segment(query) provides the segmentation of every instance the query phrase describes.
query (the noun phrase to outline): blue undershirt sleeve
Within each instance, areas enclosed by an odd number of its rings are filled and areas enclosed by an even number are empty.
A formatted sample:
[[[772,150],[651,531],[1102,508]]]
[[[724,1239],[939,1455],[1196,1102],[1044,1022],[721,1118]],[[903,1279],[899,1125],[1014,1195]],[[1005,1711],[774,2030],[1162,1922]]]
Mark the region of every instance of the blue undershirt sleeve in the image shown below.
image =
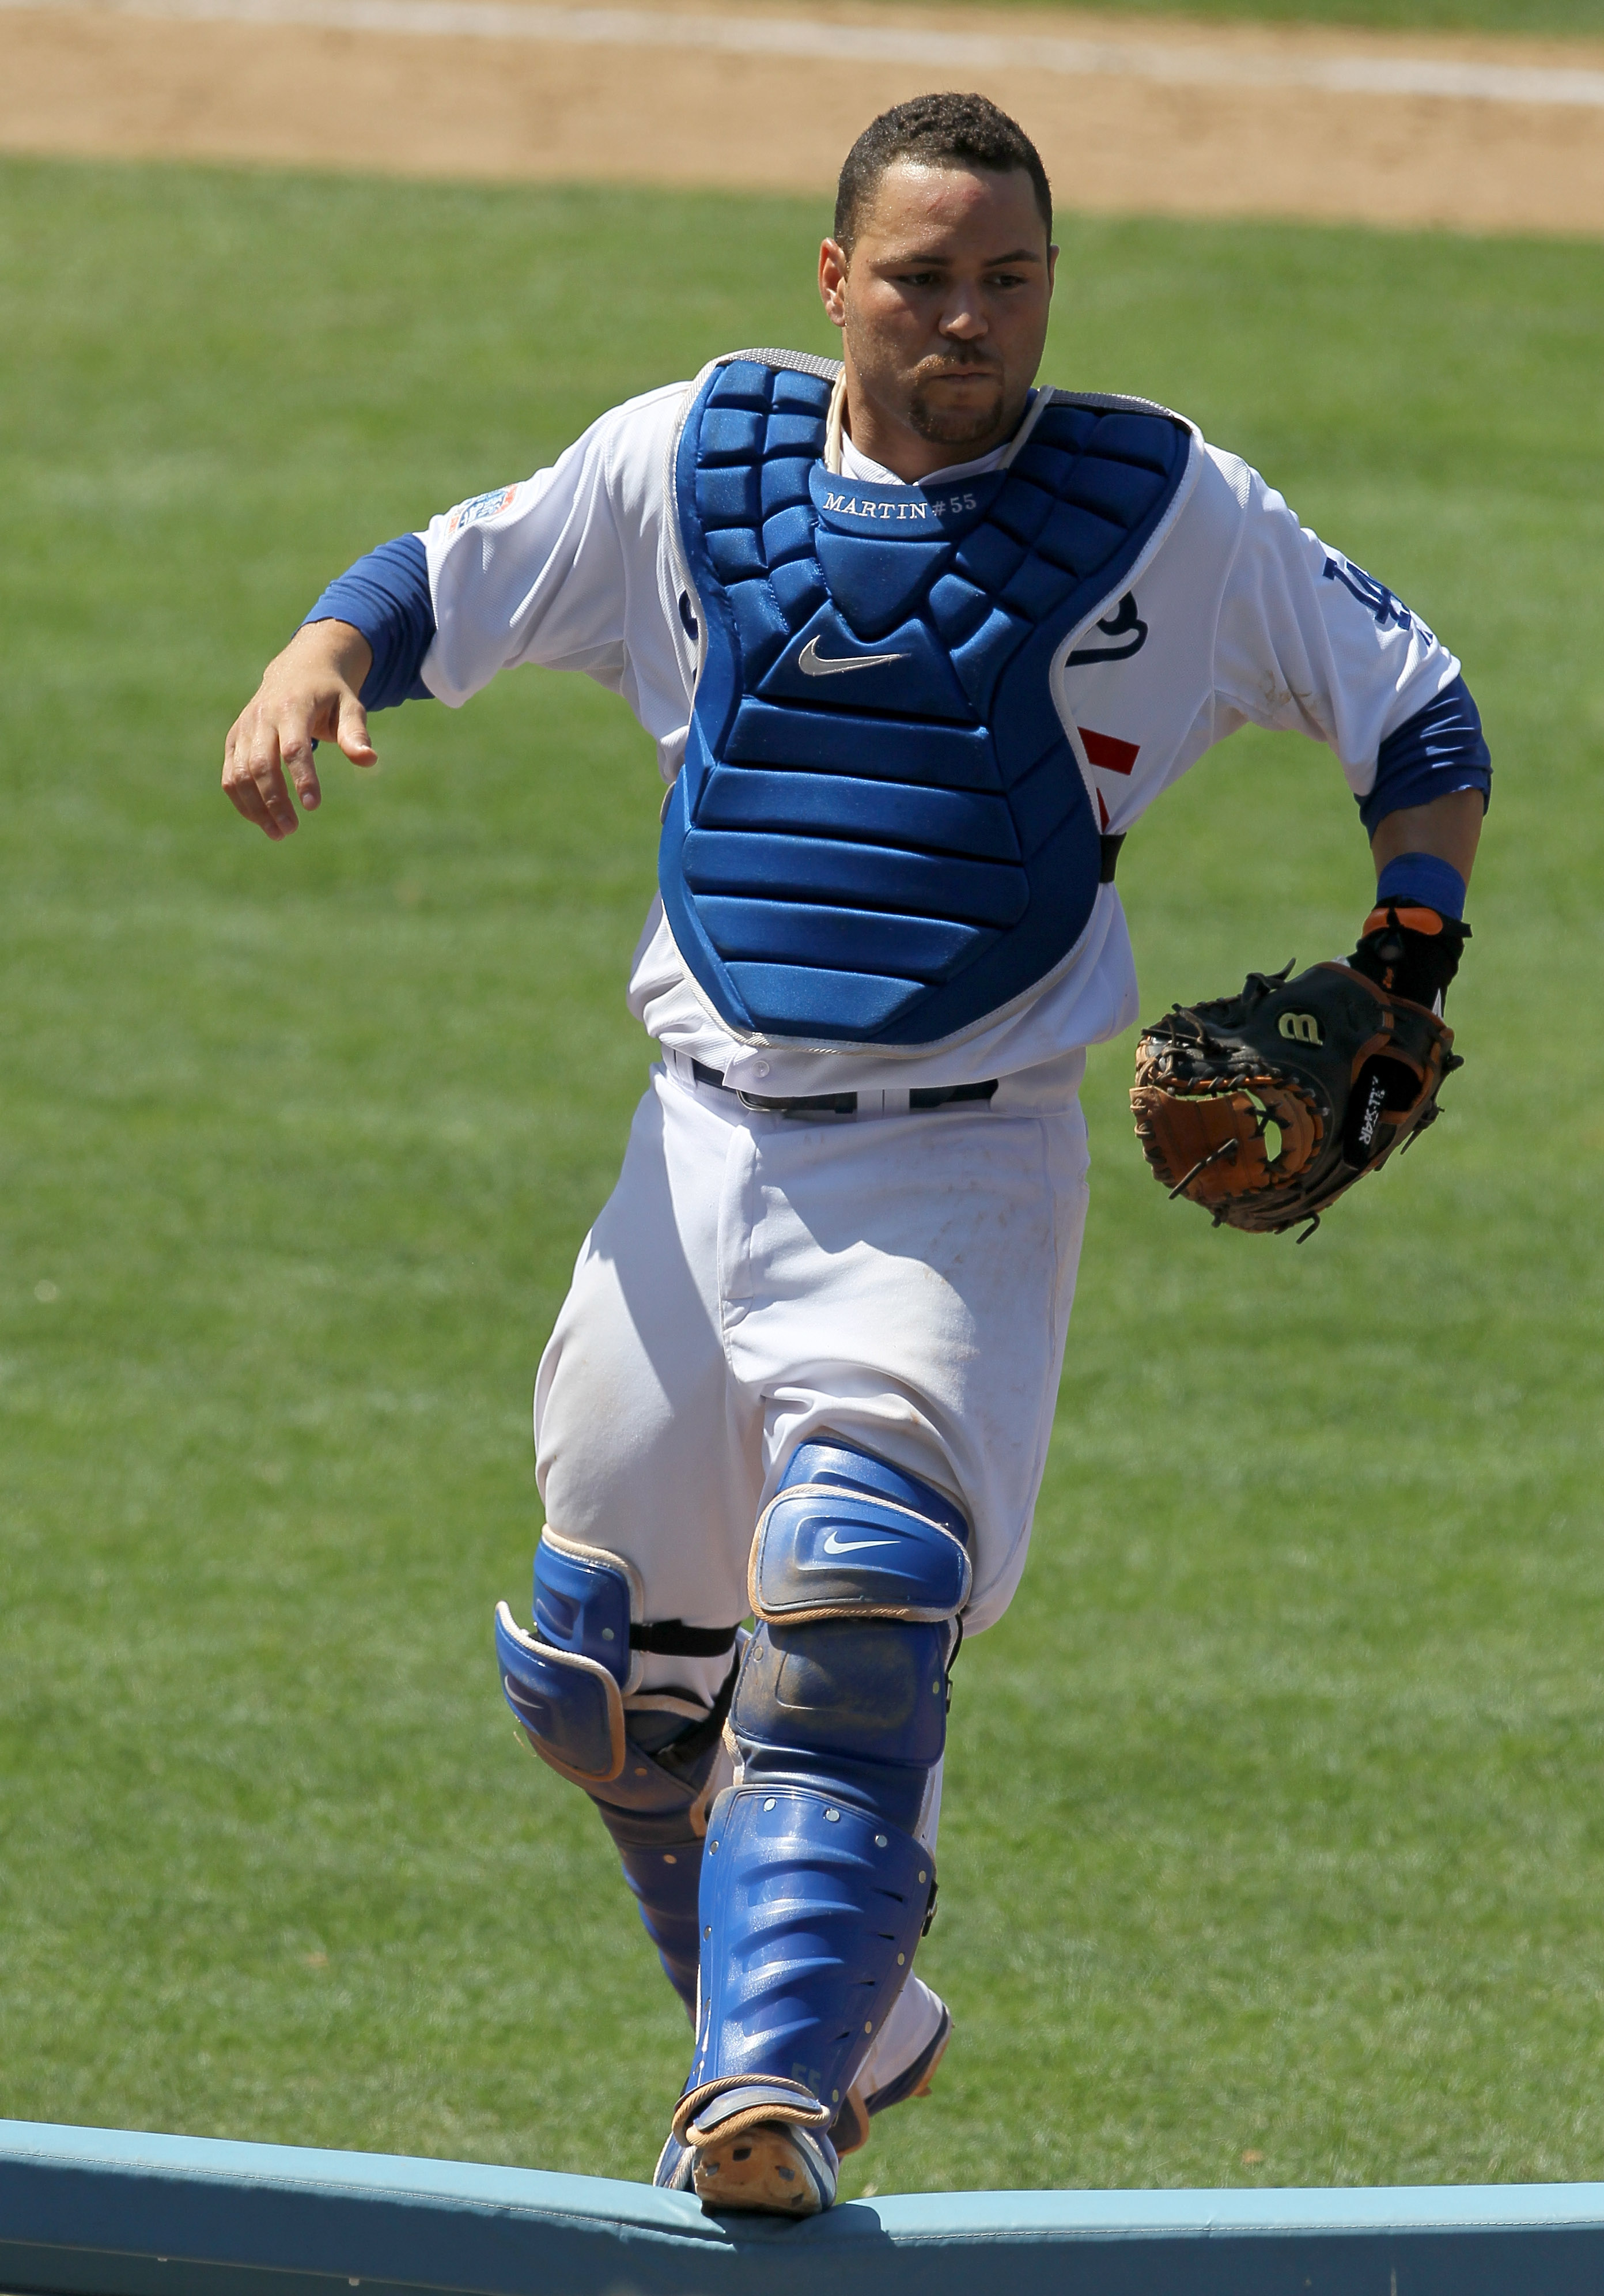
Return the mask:
[[[1430,803],[1434,799],[1465,788],[1481,791],[1485,805],[1490,800],[1491,760],[1477,708],[1462,677],[1458,677],[1430,703],[1386,737],[1379,746],[1377,776],[1372,791],[1358,803],[1366,832],[1373,833],[1380,820],[1396,811]]]
[[[368,553],[327,586],[302,624],[337,619],[356,627],[372,647],[373,659],[359,698],[369,711],[397,706],[405,701],[432,698],[419,673],[436,631],[424,544],[416,534],[405,534]]]

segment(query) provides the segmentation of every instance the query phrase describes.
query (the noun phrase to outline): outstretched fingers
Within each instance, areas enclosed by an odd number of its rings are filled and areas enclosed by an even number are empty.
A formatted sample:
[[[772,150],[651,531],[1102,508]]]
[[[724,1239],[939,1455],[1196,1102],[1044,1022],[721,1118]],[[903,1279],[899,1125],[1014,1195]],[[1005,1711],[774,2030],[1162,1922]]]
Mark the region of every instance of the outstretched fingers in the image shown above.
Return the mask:
[[[235,722],[226,739],[222,787],[238,812],[276,841],[293,833],[299,824],[284,771],[286,762],[298,789],[311,788],[310,804],[316,804],[316,777],[312,760],[310,726],[285,726],[282,742],[278,718],[258,697]]]
[[[359,767],[376,764],[360,693],[372,664],[372,648],[360,631],[336,619],[305,625],[266,670],[257,693],[227,734],[222,786],[237,811],[276,842],[294,832],[299,824],[296,801],[305,812],[318,809],[322,795],[314,751],[316,741],[333,742]]]
[[[276,841],[291,832],[297,824],[275,758],[269,767],[265,761],[259,770],[253,756],[257,711],[255,703],[234,724],[226,738],[222,783],[225,792],[240,815]]]
[[[311,703],[297,698],[280,705],[268,731],[268,744],[276,744],[277,756],[304,810],[315,810],[321,801],[321,788],[315,767],[314,738],[318,730]],[[291,830],[297,824],[292,808],[289,816]]]

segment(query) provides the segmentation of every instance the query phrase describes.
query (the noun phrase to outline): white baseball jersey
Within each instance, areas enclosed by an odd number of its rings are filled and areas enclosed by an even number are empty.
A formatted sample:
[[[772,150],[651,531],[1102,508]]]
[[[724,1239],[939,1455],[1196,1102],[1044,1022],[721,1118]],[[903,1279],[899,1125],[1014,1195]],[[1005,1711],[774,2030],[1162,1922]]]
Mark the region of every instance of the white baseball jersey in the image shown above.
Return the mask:
[[[1297,521],[1280,495],[1239,458],[1207,446],[1193,426],[1187,469],[1169,514],[1113,598],[1101,599],[1064,639],[1052,668],[1052,695],[1106,832],[1121,833],[1212,745],[1245,724],[1306,734],[1334,749],[1355,798],[1371,791],[1381,742],[1453,684],[1461,666],[1423,623]],[[502,669],[525,663],[580,670],[623,697],[657,744],[663,780],[672,783],[683,758],[699,660],[692,618],[682,612],[667,479],[670,451],[690,386],[679,383],[629,401],[602,416],[548,470],[436,517],[423,537],[438,632],[422,664],[423,683],[447,705],[459,706]],[[1056,1063],[1136,1020],[1135,966],[1118,893],[1105,884],[1069,962],[1004,1015],[932,1050],[815,1050],[737,1042],[711,1011],[689,975],[655,899],[634,957],[629,1005],[666,1052],[723,1073],[731,1086],[770,1097],[975,1082]],[[895,476],[860,455],[844,441],[843,475],[895,486]],[[1002,453],[942,473],[943,480],[993,468]]]

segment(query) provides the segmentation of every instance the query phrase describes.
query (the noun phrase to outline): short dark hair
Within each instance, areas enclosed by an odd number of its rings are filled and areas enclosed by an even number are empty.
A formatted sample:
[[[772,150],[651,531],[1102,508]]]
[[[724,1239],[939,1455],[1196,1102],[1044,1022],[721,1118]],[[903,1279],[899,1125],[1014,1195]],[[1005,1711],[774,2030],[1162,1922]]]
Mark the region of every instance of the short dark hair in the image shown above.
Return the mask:
[[[1052,225],[1052,191],[1036,147],[1018,123],[982,94],[945,92],[921,95],[880,114],[859,136],[847,156],[839,178],[833,237],[848,255],[861,223],[885,172],[895,161],[905,159],[937,167],[965,167],[1002,173],[1021,169],[1028,175],[1049,240]]]

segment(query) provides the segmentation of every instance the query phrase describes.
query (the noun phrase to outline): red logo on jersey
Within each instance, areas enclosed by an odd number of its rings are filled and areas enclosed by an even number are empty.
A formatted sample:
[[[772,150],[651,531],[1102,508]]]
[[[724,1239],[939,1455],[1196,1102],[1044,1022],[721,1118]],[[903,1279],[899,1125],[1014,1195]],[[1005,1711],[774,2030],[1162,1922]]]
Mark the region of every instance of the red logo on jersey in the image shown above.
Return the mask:
[[[1093,767],[1127,776],[1132,772],[1139,754],[1140,745],[1082,726],[1082,737],[1089,761]]]

